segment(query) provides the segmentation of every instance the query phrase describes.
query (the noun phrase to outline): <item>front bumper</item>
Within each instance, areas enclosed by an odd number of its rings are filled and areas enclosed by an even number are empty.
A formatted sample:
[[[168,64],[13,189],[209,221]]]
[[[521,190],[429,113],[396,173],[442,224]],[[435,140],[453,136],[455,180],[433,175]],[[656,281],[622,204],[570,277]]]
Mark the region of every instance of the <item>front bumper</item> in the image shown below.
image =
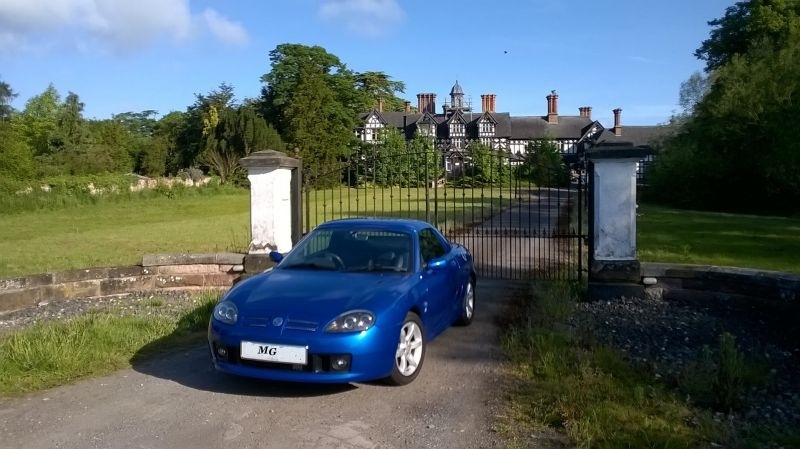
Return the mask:
[[[399,329],[395,332],[377,326],[361,333],[335,334],[321,333],[289,335],[262,335],[234,326],[230,326],[211,320],[208,332],[209,348],[213,365],[219,371],[235,375],[268,380],[319,383],[342,383],[368,381],[384,378],[392,373]],[[242,340],[263,342],[273,344],[303,346],[308,347],[308,363],[303,365],[263,362],[244,359],[240,358],[240,346]],[[350,364],[346,370],[338,370],[333,367],[331,361],[333,356],[345,354],[350,355]],[[224,356],[220,354],[219,348],[224,348]]]

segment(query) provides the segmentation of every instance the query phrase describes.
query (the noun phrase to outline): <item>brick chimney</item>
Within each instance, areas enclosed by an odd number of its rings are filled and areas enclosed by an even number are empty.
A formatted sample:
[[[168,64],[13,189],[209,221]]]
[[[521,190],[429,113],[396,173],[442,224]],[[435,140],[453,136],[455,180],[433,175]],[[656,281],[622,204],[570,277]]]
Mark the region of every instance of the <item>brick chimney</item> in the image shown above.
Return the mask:
[[[378,98],[377,107],[378,112],[383,112],[384,106],[384,100],[381,96],[381,98]]]
[[[407,113],[411,112],[411,102],[409,101],[405,101],[404,104],[404,112]]]
[[[496,112],[496,94],[481,94],[482,108],[482,112],[488,112],[492,113]]]
[[[546,97],[548,101],[548,107],[547,120],[548,124],[558,124],[558,96],[554,90]]]
[[[418,102],[418,107],[419,113],[423,113],[428,112],[434,114],[436,109],[435,104],[436,94],[432,93],[421,93],[417,94]]]
[[[622,134],[621,116],[622,110],[621,108],[617,108],[613,110],[614,116],[614,124],[613,131],[615,135],[616,136],[621,136]]]
[[[583,118],[587,118],[591,119],[591,112],[592,108],[587,106],[583,107],[579,107],[579,116]]]

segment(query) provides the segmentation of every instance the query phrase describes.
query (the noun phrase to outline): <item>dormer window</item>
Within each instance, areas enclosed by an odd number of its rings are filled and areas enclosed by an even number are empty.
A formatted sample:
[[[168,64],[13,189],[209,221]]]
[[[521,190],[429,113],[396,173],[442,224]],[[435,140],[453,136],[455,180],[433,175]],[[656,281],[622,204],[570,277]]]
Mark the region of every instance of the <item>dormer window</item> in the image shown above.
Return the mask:
[[[451,134],[456,135],[463,135],[465,131],[464,128],[464,124],[460,122],[455,121],[450,124],[450,130]]]
[[[494,135],[495,133],[495,124],[488,120],[484,120],[480,122],[480,126],[479,131],[482,135],[487,135],[485,134]]]

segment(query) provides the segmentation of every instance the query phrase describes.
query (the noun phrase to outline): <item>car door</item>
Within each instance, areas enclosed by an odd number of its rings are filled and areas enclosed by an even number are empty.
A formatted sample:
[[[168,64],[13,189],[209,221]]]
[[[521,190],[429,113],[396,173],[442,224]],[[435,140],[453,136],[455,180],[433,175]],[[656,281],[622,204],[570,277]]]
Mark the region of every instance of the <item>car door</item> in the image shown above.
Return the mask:
[[[458,268],[450,254],[451,248],[448,242],[442,240],[432,228],[425,228],[419,232],[420,264],[422,268],[421,279],[427,303],[430,332],[438,334],[450,325],[453,318],[453,299],[457,286],[456,279]],[[445,266],[433,269],[428,266],[430,261],[445,258]]]

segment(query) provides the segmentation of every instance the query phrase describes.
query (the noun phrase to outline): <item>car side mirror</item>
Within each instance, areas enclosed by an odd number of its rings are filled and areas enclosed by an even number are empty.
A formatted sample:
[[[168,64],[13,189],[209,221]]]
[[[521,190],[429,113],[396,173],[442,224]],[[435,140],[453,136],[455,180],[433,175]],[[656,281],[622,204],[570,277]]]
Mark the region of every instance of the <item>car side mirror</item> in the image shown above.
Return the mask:
[[[275,263],[277,264],[279,263],[283,260],[284,256],[283,254],[277,251],[271,251],[269,254],[270,259]]]
[[[447,259],[445,258],[435,258],[430,260],[427,264],[427,269],[436,270],[440,270],[446,267],[447,265]]]

